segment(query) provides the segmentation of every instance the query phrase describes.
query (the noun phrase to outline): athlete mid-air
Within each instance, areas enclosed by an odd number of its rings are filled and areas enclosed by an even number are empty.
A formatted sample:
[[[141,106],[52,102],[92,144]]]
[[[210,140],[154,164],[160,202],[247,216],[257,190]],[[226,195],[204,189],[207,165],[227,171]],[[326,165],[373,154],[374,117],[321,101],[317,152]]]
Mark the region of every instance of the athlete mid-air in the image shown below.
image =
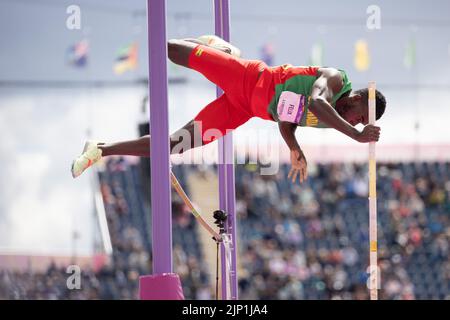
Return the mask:
[[[353,91],[345,71],[329,67],[284,65],[272,67],[259,60],[248,60],[240,58],[240,50],[216,36],[203,36],[197,39],[168,40],[168,57],[173,63],[198,71],[224,91],[221,96],[204,107],[196,117],[172,135],[170,141],[170,153],[179,153],[211,142],[240,126],[253,117],[258,117],[266,120],[278,122],[280,132],[290,150],[291,168],[288,176],[294,183],[298,178],[302,183],[307,177],[307,161],[295,136],[296,126],[305,126],[321,128],[333,128],[361,143],[379,140],[380,127],[368,125],[368,88]],[[76,177],[102,157],[113,155],[125,155],[150,157],[150,136],[144,136],[137,139],[114,143],[87,141],[81,155],[72,162],[72,176]],[[383,115],[386,105],[385,97],[376,90],[376,120]],[[173,148],[181,143],[182,132],[189,132],[191,138],[189,144],[179,148]],[[360,123],[366,125],[361,132],[354,126]],[[194,139],[194,134],[200,134],[201,139]]]

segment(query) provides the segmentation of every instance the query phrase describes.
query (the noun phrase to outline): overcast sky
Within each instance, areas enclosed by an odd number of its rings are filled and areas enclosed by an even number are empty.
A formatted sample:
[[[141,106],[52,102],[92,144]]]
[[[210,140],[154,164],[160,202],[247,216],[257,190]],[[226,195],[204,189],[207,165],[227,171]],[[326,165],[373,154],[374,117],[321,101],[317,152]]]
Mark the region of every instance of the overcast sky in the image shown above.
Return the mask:
[[[448,15],[450,11],[450,2],[445,0],[429,2],[417,0],[380,1],[348,0],[341,1],[257,0],[231,1],[231,36],[234,43],[241,48],[245,57],[258,59],[260,46],[269,41],[274,44],[276,52],[275,64],[290,63],[299,65],[306,64],[313,44],[319,41],[324,44],[324,64],[347,70],[354,83],[360,84],[374,78],[381,84],[450,83],[448,74],[450,69],[449,49],[450,21]],[[0,0],[0,37],[1,41],[0,64],[0,79],[7,80],[35,79],[40,80],[67,79],[117,79],[112,72],[111,64],[118,48],[134,40],[139,41],[141,58],[146,56],[146,22],[145,11],[146,1],[92,0],[71,1],[61,0]],[[212,0],[179,1],[167,1],[168,20],[168,37],[196,36],[214,32]],[[91,42],[90,66],[86,73],[71,69],[65,63],[63,54],[68,46],[85,37]],[[368,72],[360,73],[353,68],[353,46],[358,39],[368,40],[372,64]],[[80,5],[82,15],[81,30],[69,30],[65,27],[66,9],[69,4]],[[406,45],[411,36],[417,41],[417,70],[406,70],[402,64]],[[366,10],[369,4],[377,4],[381,10],[381,30],[366,29]],[[132,79],[146,76],[146,61],[142,58],[139,71],[124,75],[119,79]]]

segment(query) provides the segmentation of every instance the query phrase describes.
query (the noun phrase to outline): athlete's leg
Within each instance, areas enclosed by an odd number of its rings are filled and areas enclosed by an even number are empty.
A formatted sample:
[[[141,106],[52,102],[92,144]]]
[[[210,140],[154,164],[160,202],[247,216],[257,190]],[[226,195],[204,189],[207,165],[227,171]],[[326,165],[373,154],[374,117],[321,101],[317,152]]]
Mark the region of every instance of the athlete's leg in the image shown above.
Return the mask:
[[[102,150],[102,156],[119,155],[127,155],[144,157],[148,157],[150,154],[150,136],[147,135],[136,139],[114,143],[99,143],[98,147]],[[168,41],[168,55],[170,60],[177,64],[187,67],[190,54],[198,44],[204,44],[201,40],[188,38],[186,39],[173,39]],[[171,136],[171,154],[175,146],[182,142],[176,137],[182,137],[186,132],[190,134],[191,138],[191,143],[184,148],[184,152],[190,148],[201,146],[202,144],[194,141],[194,121],[192,120],[182,128],[181,128]],[[226,52],[225,49],[221,51]]]
[[[202,44],[224,52],[228,54],[230,54],[237,57],[241,57],[241,50],[217,36],[211,35],[205,35],[196,39],[190,38],[184,38],[183,40],[192,42],[198,44]]]
[[[229,48],[224,46],[211,46],[200,40],[192,38],[187,38],[183,39],[172,39],[168,41],[168,56],[171,61],[177,64],[185,67],[189,67],[188,63],[191,53],[199,44],[204,45],[223,52],[229,54],[233,51]]]
[[[179,39],[172,39],[168,41],[168,56],[170,60],[174,63],[185,67],[189,67],[188,63],[191,52],[199,45],[196,43]]]
[[[98,148],[102,150],[102,156],[121,155],[126,155],[144,157],[149,157],[150,143],[149,134],[136,139],[118,142],[116,143],[98,143]]]
[[[225,94],[224,94],[209,104],[191,121],[170,136],[170,154],[180,154],[190,149],[204,145],[213,141],[224,135],[230,130],[237,128],[252,117],[245,112],[233,105]],[[150,157],[150,137],[147,135],[134,140],[125,141],[116,143],[100,143],[92,141],[87,142],[81,155],[73,161],[71,171],[74,178],[79,176],[88,168],[105,156],[118,155],[125,155],[145,157]]]
[[[207,144],[217,139],[226,134],[228,130],[232,130],[249,120],[251,116],[232,105],[225,94],[203,108],[195,118],[179,129],[170,136],[170,154],[179,154],[191,149]],[[150,157],[150,136],[146,135],[137,139],[114,143],[99,143],[98,148],[102,150],[102,156],[121,155],[127,155],[145,157]]]
[[[121,155],[126,155],[144,157],[150,157],[150,135],[146,135],[139,138],[131,140],[114,143],[99,143],[98,148],[102,150],[102,156]],[[196,136],[195,131],[194,120],[191,121],[171,135],[170,140],[170,153],[172,154],[181,153],[193,148],[204,145],[202,139],[193,139]],[[189,140],[183,140],[186,136]]]

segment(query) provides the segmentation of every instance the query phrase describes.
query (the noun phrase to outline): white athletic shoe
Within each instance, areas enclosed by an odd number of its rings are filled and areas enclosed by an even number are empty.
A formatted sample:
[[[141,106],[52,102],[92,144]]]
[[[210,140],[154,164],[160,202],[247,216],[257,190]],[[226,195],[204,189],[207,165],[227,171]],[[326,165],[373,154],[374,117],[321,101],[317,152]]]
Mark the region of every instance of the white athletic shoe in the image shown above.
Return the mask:
[[[220,49],[227,48],[231,55],[232,55],[239,58],[241,55],[241,51],[236,47],[219,37],[215,35],[204,35],[197,38],[198,40],[207,45]]]
[[[82,154],[78,157],[72,162],[71,171],[73,178],[80,176],[85,170],[94,164],[101,159],[102,155],[102,150],[97,147],[97,141],[86,141]]]

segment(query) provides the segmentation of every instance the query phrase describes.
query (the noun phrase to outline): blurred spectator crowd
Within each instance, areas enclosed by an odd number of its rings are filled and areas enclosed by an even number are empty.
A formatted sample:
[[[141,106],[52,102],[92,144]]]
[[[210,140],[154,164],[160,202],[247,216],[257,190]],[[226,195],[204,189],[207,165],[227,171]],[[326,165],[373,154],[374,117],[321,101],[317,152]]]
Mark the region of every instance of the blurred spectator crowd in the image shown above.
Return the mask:
[[[143,192],[141,169],[138,164],[131,164],[123,158],[111,158],[106,162],[105,170],[99,173],[100,188],[102,193],[113,250],[110,262],[97,271],[82,269],[81,290],[68,290],[66,283],[68,276],[65,268],[61,268],[51,265],[46,272],[39,273],[32,270],[25,272],[17,272],[5,270],[0,270],[0,299],[138,299],[138,280],[140,275],[151,274],[152,263],[151,250],[151,221],[148,195]],[[172,199],[173,223],[173,257],[174,271],[179,274],[182,281],[184,294],[187,299],[211,299],[211,291],[197,236],[195,220],[180,198],[173,194]],[[183,188],[188,192],[183,168],[173,168]]]
[[[256,165],[240,165],[236,167],[237,214],[238,218],[239,278],[240,299],[368,299],[367,283],[369,258],[368,223],[368,186],[366,166],[357,164],[334,164],[320,165],[310,164],[307,183],[294,185],[286,178],[289,167],[284,165],[277,175],[261,176]],[[379,165],[377,178],[379,263],[381,279],[380,299],[450,299],[449,283],[450,279],[449,240],[450,234],[450,163],[401,163]],[[136,299],[138,295],[138,275],[151,274],[151,230],[150,207],[142,187],[142,176],[139,165],[129,163],[125,158],[113,158],[106,161],[105,170],[99,173],[100,187],[104,202],[113,249],[111,260],[99,270],[82,270],[81,290],[68,290],[66,284],[67,276],[65,268],[50,266],[46,272],[0,270],[0,299]],[[214,273],[214,266],[207,266],[202,255],[201,245],[196,232],[197,224],[181,200],[173,193],[173,255],[175,271],[181,278],[186,299],[214,299],[214,282],[207,276]],[[186,176],[193,167],[174,166],[173,170],[187,192]]]
[[[289,168],[285,165],[276,176],[260,176],[256,167],[250,165],[237,167],[236,173],[241,254],[240,295],[241,299],[369,299],[367,286],[369,258],[368,220],[369,216],[367,166],[354,164],[331,164],[327,165],[310,165],[309,178],[305,184],[293,186],[286,178]],[[449,283],[450,279],[449,241],[450,233],[450,163],[403,163],[399,164],[381,164],[378,168],[377,187],[379,264],[381,279],[380,299],[450,299]]]

